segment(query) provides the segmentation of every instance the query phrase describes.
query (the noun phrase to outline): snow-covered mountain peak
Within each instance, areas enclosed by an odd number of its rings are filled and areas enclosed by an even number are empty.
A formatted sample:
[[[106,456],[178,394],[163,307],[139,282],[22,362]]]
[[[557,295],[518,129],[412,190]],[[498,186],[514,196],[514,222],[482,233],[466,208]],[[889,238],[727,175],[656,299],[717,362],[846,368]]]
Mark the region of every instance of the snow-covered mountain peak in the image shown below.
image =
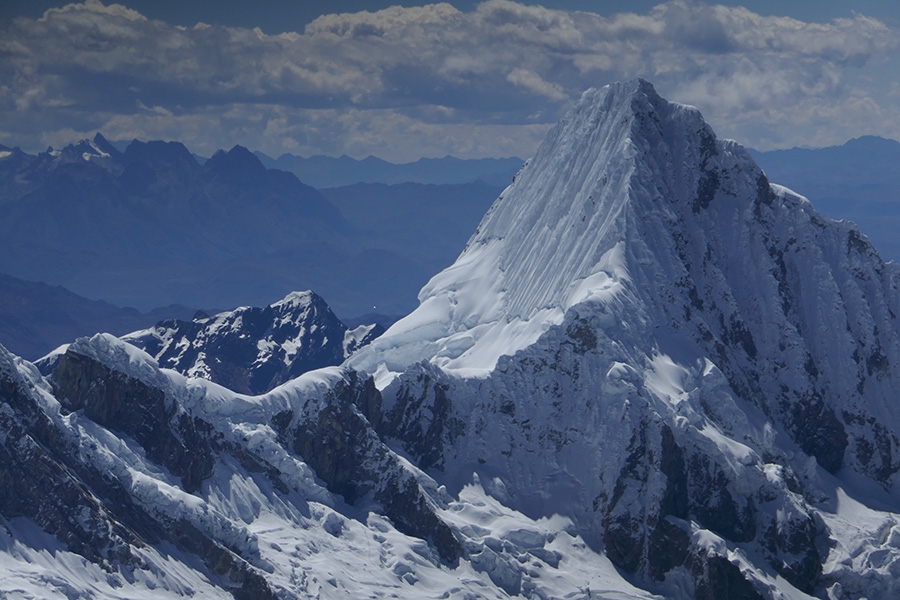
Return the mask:
[[[566,311],[581,302],[608,302],[617,295],[640,257],[641,237],[656,235],[641,224],[649,221],[674,222],[707,207],[717,195],[755,198],[762,173],[742,147],[732,142],[719,142],[696,108],[666,101],[645,80],[637,79],[586,91],[566,116],[552,129],[536,153],[489,210],[457,261],[432,279],[420,292],[420,307],[352,361],[354,367],[388,375],[423,359],[461,375],[484,375],[493,369],[500,354],[510,354],[534,342],[548,328],[561,322]],[[382,377],[381,386],[392,378]]]
[[[586,92],[492,207],[456,262],[423,287],[420,307],[347,363],[373,374],[384,398],[382,434],[396,440],[420,467],[440,471],[449,490],[465,486],[473,470],[505,504],[532,515],[566,515],[623,570],[662,582],[683,566],[693,570],[697,588],[687,593],[659,588],[666,598],[795,597],[788,589],[712,590],[702,579],[719,566],[732,570],[736,580],[763,582],[733,560],[740,544],[799,591],[852,599],[871,583],[870,597],[894,598],[896,577],[867,572],[865,586],[835,594],[855,576],[821,549],[840,547],[844,525],[817,525],[843,512],[823,502],[834,497],[835,474],[851,497],[871,502],[854,480],[880,487],[894,513],[900,488],[900,414],[895,391],[900,385],[900,271],[884,263],[854,225],[823,218],[804,198],[771,183],[745,150],[733,141],[719,141],[696,109],[662,100],[648,83],[638,80]],[[900,553],[889,552],[887,564],[900,565]]]
[[[272,308],[279,310],[290,310],[306,308],[310,306],[315,301],[323,302],[322,299],[311,291],[293,291],[282,299],[276,302],[271,304]]]
[[[108,168],[121,156],[120,152],[99,133],[92,138],[85,138],[76,143],[67,145],[61,149],[55,149],[51,146],[44,152],[38,155],[37,165],[53,170],[63,164],[85,162],[92,162]]]

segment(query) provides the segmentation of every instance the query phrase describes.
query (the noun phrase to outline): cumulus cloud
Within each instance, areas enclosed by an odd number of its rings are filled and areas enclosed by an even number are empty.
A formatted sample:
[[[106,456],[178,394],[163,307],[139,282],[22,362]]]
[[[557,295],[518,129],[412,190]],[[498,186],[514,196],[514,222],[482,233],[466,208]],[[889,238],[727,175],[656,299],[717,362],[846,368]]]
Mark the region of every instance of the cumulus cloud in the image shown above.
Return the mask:
[[[0,35],[0,141],[34,147],[73,131],[103,130],[106,135],[179,139],[201,153],[239,142],[269,152],[374,154],[401,161],[424,155],[529,155],[547,127],[585,88],[639,75],[653,81],[664,96],[698,106],[721,134],[758,147],[841,142],[858,134],[875,133],[900,137],[896,83],[864,79],[861,70],[897,67],[900,33],[883,22],[862,15],[821,24],[759,15],[740,7],[713,6],[692,0],[669,0],[645,14],[625,13],[604,17],[594,13],[554,10],[503,0],[487,0],[468,13],[445,4],[321,16],[302,31],[269,36],[261,30],[205,25],[180,27],[147,18],[125,7],[92,0],[48,11],[39,19],[14,19]]]

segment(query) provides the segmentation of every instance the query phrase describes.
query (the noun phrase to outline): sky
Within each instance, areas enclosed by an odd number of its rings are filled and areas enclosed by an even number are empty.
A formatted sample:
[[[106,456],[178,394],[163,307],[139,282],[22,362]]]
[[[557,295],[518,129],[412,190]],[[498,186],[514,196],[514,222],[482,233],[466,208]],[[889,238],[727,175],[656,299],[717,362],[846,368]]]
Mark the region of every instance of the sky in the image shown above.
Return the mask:
[[[327,2],[304,0],[125,0],[117,4],[92,0],[77,4],[51,0],[0,0],[0,144],[37,152],[101,133],[110,140],[178,140],[202,156],[238,144],[270,154],[376,156],[396,162],[451,155],[463,158],[530,156],[551,126],[585,89],[639,76],[649,80],[664,98],[698,107],[719,135],[760,150],[837,145],[865,134],[900,139],[900,2],[889,0],[746,0],[714,4],[693,0],[632,0],[458,1],[446,3],[334,0]]]

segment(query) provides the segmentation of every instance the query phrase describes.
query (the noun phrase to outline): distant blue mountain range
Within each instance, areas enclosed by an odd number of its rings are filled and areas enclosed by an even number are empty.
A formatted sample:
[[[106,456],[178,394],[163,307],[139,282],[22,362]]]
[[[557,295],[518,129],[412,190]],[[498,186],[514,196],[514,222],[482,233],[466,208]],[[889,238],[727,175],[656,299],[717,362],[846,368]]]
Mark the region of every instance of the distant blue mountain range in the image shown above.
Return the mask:
[[[197,311],[187,307],[175,305],[157,309],[144,313],[132,308],[121,308],[102,301],[91,300],[77,295],[62,287],[26,281],[0,274],[0,343],[8,349],[29,360],[38,358],[60,345],[72,341],[78,337],[103,332],[119,335],[150,326],[164,319],[189,319]]]
[[[259,152],[255,152],[265,166],[294,173],[301,181],[318,189],[364,183],[396,184],[409,182],[427,184],[457,184],[481,182],[505,188],[524,163],[523,159],[514,157],[509,158],[461,159],[450,156],[439,158],[423,158],[411,163],[395,164],[372,156],[358,160],[345,155],[340,157],[314,156],[307,158],[285,153],[276,159]]]
[[[361,184],[318,191],[287,171],[266,168],[257,156],[239,145],[200,161],[178,142],[131,142],[123,150],[100,136],[34,155],[0,145],[0,272],[24,280],[59,285],[85,297],[144,310],[176,303],[204,308],[266,305],[292,291],[311,289],[323,296],[342,319],[375,312],[393,318],[415,308],[417,292],[435,272],[451,263],[503,186],[478,181],[456,184]]]

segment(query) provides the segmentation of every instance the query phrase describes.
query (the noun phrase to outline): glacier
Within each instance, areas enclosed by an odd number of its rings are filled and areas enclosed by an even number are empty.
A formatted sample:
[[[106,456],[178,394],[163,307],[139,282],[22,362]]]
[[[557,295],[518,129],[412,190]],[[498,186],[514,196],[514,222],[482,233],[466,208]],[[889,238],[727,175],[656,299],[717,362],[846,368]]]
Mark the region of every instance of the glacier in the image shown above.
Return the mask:
[[[0,591],[27,597],[101,597],[454,598],[889,599],[900,593],[900,423],[895,393],[900,375],[900,270],[881,258],[854,224],[829,220],[793,191],[771,183],[739,143],[718,140],[697,109],[664,100],[647,81],[634,80],[586,91],[492,206],[454,264],[433,277],[419,295],[420,307],[337,366],[307,372],[256,397],[172,370],[139,348],[105,333],[77,340],[57,354],[50,375],[0,348],[0,568]],[[231,327],[238,311],[209,322]]]

